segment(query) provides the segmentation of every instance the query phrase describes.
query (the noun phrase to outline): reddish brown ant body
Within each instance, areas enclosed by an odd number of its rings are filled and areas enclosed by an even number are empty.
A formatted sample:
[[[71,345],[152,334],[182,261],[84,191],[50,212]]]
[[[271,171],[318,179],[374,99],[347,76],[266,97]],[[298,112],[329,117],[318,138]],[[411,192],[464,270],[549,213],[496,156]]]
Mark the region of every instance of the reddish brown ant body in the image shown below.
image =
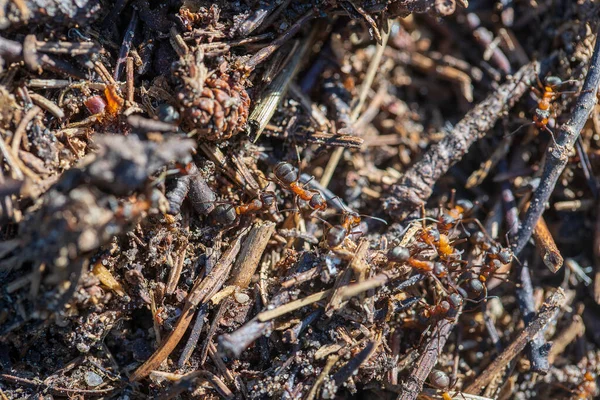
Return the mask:
[[[448,270],[446,266],[442,263],[423,260],[420,260],[412,256],[410,250],[403,246],[397,246],[388,251],[388,260],[392,262],[401,263],[405,263],[422,273],[430,273],[437,277],[442,278],[447,276]]]
[[[492,244],[487,251],[484,264],[480,268],[479,275],[475,278],[471,278],[467,280],[468,289],[474,293],[479,294],[486,291],[486,284],[492,275],[502,266],[511,262],[513,258],[513,254],[511,250],[507,248],[503,248],[496,244]]]
[[[357,213],[349,211],[345,211],[343,214],[343,219],[341,224],[332,226],[328,231],[326,237],[326,243],[329,248],[334,248],[340,246],[348,236],[352,233],[353,229],[359,226],[361,222],[361,218]]]
[[[229,203],[223,203],[216,205],[211,215],[215,222],[221,225],[231,225],[236,223],[240,216],[256,213],[269,210],[276,205],[277,198],[274,192],[266,191],[261,193],[258,197],[247,203],[236,205]]]
[[[543,83],[537,78],[539,88],[532,87],[531,89],[538,98],[538,104],[533,116],[533,121],[530,123],[522,125],[510,134],[513,135],[525,126],[535,125],[540,130],[546,130],[551,136],[554,142],[555,141],[553,132],[548,126],[549,120],[551,116],[551,112],[552,102],[558,98],[561,94],[570,94],[577,93],[574,91],[566,91],[560,92],[555,89],[567,83],[574,82],[573,80],[563,81],[558,76],[547,76]]]
[[[299,198],[308,202],[309,207],[316,211],[324,211],[327,207],[327,203],[322,194],[316,190],[308,190],[301,186],[299,182],[299,177],[295,168],[289,162],[281,162],[275,166],[273,171],[276,178],[283,187],[293,193]]]

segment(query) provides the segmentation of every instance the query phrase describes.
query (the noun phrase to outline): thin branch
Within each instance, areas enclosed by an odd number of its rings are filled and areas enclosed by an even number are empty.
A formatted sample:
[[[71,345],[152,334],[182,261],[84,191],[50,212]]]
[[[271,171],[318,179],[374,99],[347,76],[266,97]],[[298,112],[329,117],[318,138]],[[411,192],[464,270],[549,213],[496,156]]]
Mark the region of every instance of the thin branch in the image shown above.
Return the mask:
[[[443,319],[437,324],[424,348],[409,375],[402,384],[402,393],[398,396],[398,400],[411,400],[416,399],[423,389],[424,382],[430,374],[437,362],[438,358],[442,351],[455,325],[461,310],[459,310],[454,320]]]
[[[534,192],[528,209],[516,238],[513,242],[513,252],[518,256],[524,248],[529,240],[538,221],[541,216],[559,178],[567,164],[570,153],[577,139],[597,101],[596,95],[600,79],[600,41],[596,40],[594,51],[582,90],[573,108],[573,112],[570,119],[562,125],[555,135],[555,145],[552,141],[547,149],[545,162],[540,184]]]
[[[484,387],[488,385],[491,381],[512,359],[516,357],[535,336],[547,326],[556,314],[555,311],[565,302],[565,293],[560,287],[557,291],[551,294],[536,316],[528,325],[500,355],[470,384],[462,391],[474,394],[479,394]]]
[[[527,90],[536,77],[536,73],[539,69],[539,63],[533,62],[523,67],[507,82],[502,85],[493,93],[475,107],[438,143],[430,147],[421,160],[413,165],[403,176],[398,183],[392,186],[389,192],[389,197],[384,199],[384,206],[391,214],[403,219],[407,217],[431,196],[435,183],[442,176],[467,153],[472,144],[484,137],[502,115],[516,103]]]
[[[535,315],[535,310],[533,294],[533,288],[530,275],[530,271],[526,261],[524,261],[520,273],[520,285],[516,290],[518,302],[522,317],[526,325],[529,324]],[[542,331],[529,342],[527,351],[528,357],[531,362],[531,371],[539,373],[543,375],[547,373],[549,368],[548,355],[551,345],[546,342]]]

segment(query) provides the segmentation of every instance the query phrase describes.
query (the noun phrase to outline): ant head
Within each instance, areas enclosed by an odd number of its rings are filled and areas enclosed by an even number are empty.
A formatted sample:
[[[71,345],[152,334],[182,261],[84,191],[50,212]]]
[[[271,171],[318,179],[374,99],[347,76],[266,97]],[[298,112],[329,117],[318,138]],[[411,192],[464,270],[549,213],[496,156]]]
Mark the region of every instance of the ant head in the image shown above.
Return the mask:
[[[498,258],[503,264],[507,264],[511,262],[513,258],[513,253],[510,249],[506,248],[502,248],[498,254]]]
[[[315,192],[311,198],[310,197],[309,203],[310,207],[317,210],[325,210],[327,207],[327,203],[326,201],[319,192]]]
[[[427,229],[429,234],[432,237],[435,242],[438,242],[440,239],[440,234],[439,230],[435,227],[433,226],[431,226]]]
[[[327,239],[326,237],[327,245],[331,248],[337,247],[342,244],[344,240],[348,233],[347,230],[340,226],[332,226],[327,233]]]
[[[277,198],[274,192],[263,192],[260,197],[260,199],[265,206],[270,207],[276,204],[277,200]]]
[[[457,221],[458,220],[449,214],[445,213],[440,217],[440,224],[441,226],[450,228],[454,225],[455,225]]]
[[[290,163],[286,162],[280,162],[273,170],[276,177],[282,182],[286,184],[289,184],[298,180],[298,174],[296,170]]]
[[[461,208],[462,209],[462,213],[467,213],[472,210],[473,210],[474,206],[473,202],[470,201],[466,199],[461,199],[456,202],[456,206]]]
[[[555,76],[547,76],[544,80],[544,84],[548,86],[557,86],[561,84],[562,84],[562,80],[559,77]]]
[[[440,262],[435,262],[434,265],[433,271],[434,275],[441,278],[445,277],[448,273],[448,269],[444,264]]]
[[[410,257],[410,252],[407,247],[401,246],[397,246],[393,248],[388,252],[388,258],[390,261],[397,262],[407,262]]]
[[[220,204],[215,207],[211,214],[215,222],[222,225],[228,225],[232,224],[237,220],[238,216],[234,206],[225,202],[224,204]]]

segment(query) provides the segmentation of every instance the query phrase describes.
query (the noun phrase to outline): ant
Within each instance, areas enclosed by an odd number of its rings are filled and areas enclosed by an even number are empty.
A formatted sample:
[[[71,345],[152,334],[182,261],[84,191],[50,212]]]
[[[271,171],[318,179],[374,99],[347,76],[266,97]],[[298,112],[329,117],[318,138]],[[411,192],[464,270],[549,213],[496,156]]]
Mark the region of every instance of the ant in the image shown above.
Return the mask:
[[[359,226],[361,222],[361,216],[355,212],[351,211],[344,211],[343,216],[342,223],[338,225],[331,226],[327,233],[326,238],[326,243],[329,248],[335,248],[340,246],[349,235],[353,233],[353,229]]]
[[[439,321],[445,318],[451,319],[455,317],[456,311],[463,305],[464,299],[459,293],[452,293],[444,300],[443,300],[438,304],[434,306],[427,304],[423,310],[418,314],[421,322],[429,324]]]
[[[542,83],[536,75],[538,87],[540,88],[531,87],[532,92],[538,97],[538,104],[533,116],[533,121],[529,123],[522,125],[510,134],[511,136],[524,127],[534,125],[540,130],[544,130],[550,133],[550,134],[555,144],[556,143],[554,135],[551,129],[547,126],[551,115],[551,110],[552,102],[558,98],[561,94],[571,94],[578,93],[575,91],[556,91],[557,88],[565,84],[575,82],[575,80],[562,81],[558,76],[547,76]]]
[[[363,233],[360,230],[356,231],[354,229],[360,226],[361,221],[361,217],[364,217],[380,221],[387,225],[385,220],[372,216],[362,215],[350,210],[345,209],[342,214],[342,223],[338,225],[331,225],[326,221],[320,218],[325,223],[330,226],[325,238],[326,245],[330,248],[336,248],[342,245],[347,237],[355,233]]]
[[[264,191],[256,198],[247,203],[236,205],[229,203],[224,203],[218,204],[210,214],[216,223],[223,225],[234,225],[242,215],[247,215],[271,209],[277,202],[277,198],[274,192],[268,191]]]
[[[308,202],[309,207],[313,209],[314,212],[327,210],[327,203],[322,194],[317,190],[308,190],[299,184],[299,177],[295,168],[289,162],[281,162],[276,165],[273,171],[276,178],[284,188],[292,192],[301,199]]]
[[[442,262],[436,262],[420,260],[412,256],[410,250],[403,246],[397,246],[388,251],[387,257],[389,261],[397,263],[406,263],[411,267],[423,273],[430,273],[439,278],[447,277],[448,271],[447,267]]]
[[[476,294],[480,294],[488,291],[485,285],[492,275],[502,266],[509,263],[513,260],[513,254],[511,250],[507,248],[503,248],[496,244],[492,244],[487,251],[484,264],[480,268],[479,275],[475,278],[471,278],[466,281],[469,289]]]
[[[452,199],[450,208],[444,212],[440,212],[440,216],[437,222],[437,226],[439,231],[444,234],[448,234],[457,224],[463,222],[465,216],[471,212],[474,208],[474,204],[468,200],[460,200],[455,203]],[[454,190],[452,196],[454,199]]]

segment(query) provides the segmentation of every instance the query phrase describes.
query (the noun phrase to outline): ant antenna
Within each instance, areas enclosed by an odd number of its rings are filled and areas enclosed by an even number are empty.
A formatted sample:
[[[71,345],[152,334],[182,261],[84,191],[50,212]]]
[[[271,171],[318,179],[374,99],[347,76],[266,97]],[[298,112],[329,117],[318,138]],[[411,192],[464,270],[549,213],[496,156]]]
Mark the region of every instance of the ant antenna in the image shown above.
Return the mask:
[[[515,130],[509,134],[505,135],[505,137],[509,137],[512,136],[521,130],[522,128],[530,126],[535,124],[535,122],[531,122],[523,124],[520,126]]]
[[[384,220],[384,219],[368,215],[361,214],[357,214],[361,217],[362,217],[366,218],[371,219],[382,222],[386,225],[388,225],[387,221]]]
[[[314,216],[313,214],[313,217],[318,219],[324,223],[324,224],[328,225],[329,228],[332,228],[333,226],[332,224],[321,217],[315,214]]]

